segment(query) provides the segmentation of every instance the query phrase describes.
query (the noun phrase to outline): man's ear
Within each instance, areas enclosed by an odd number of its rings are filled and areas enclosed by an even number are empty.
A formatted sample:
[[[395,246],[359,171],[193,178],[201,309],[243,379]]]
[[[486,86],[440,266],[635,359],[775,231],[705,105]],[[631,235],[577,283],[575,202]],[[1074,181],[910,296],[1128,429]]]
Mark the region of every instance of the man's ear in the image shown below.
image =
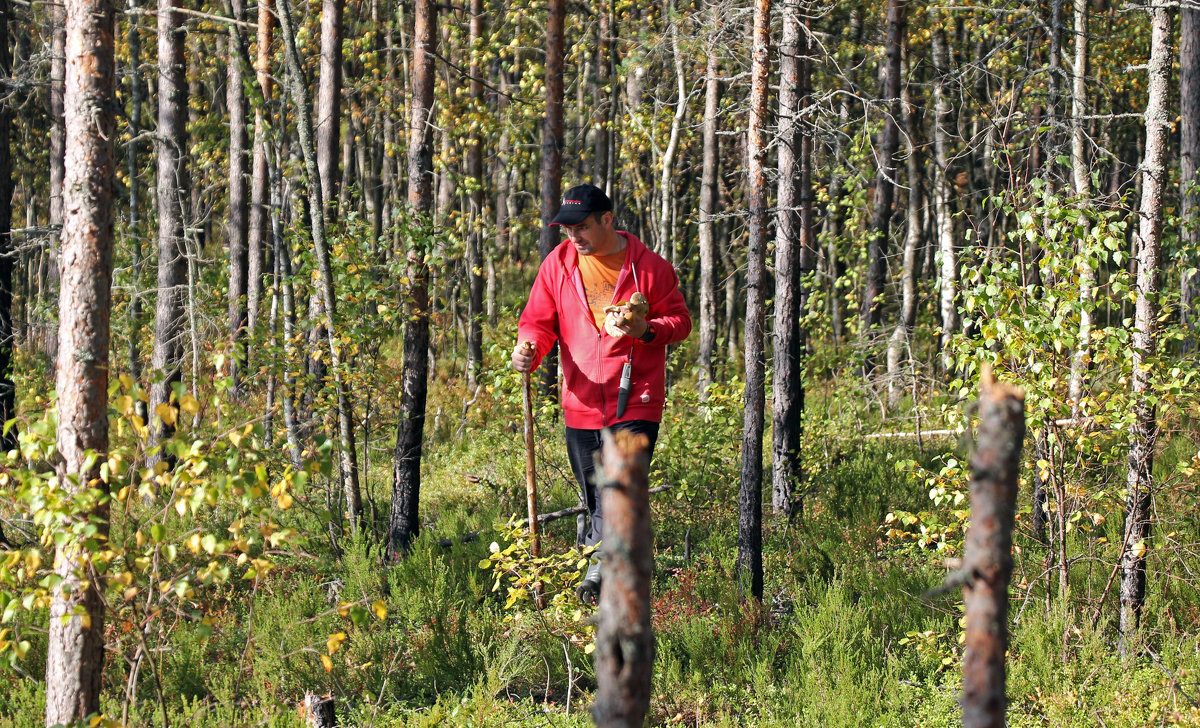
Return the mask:
[[[600,222],[603,227],[611,227],[613,223],[614,219],[614,214],[610,211],[606,211],[602,213]]]

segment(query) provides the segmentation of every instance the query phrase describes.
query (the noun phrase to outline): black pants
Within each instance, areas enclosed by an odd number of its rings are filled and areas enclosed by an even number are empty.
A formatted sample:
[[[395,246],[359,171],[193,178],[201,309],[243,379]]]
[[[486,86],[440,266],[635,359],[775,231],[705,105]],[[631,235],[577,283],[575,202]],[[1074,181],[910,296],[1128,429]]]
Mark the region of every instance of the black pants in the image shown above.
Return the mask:
[[[601,430],[579,429],[567,427],[565,435],[567,450],[572,469],[579,485],[582,496],[582,503],[586,506],[589,516],[589,527],[584,538],[584,546],[593,546],[603,538],[603,519],[600,500],[596,489],[594,455],[601,447]],[[642,420],[634,420],[617,423],[610,428],[614,431],[623,430],[646,435],[649,441],[649,454],[651,459],[661,423]]]

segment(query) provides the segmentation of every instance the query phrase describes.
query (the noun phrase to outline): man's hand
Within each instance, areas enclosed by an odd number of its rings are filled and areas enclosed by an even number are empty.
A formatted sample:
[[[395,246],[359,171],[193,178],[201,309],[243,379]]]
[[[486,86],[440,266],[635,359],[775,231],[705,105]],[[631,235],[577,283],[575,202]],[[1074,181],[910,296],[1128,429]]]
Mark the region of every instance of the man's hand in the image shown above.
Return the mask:
[[[531,341],[525,341],[518,344],[512,353],[511,362],[512,367],[519,372],[523,373],[532,372],[535,348],[535,344]]]
[[[645,317],[648,312],[648,303],[646,298],[641,292],[635,292],[629,301],[606,308],[605,330],[610,335],[617,338],[627,335],[639,338],[645,334],[648,324]]]

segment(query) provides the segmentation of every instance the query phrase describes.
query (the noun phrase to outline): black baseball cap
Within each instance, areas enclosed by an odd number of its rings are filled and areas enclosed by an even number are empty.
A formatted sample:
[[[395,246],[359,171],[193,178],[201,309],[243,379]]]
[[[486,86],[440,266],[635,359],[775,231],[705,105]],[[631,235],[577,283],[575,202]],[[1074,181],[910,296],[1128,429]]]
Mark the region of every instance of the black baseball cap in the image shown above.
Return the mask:
[[[594,185],[584,184],[569,189],[564,195],[558,213],[549,224],[572,226],[582,223],[592,212],[604,212],[613,210],[612,202],[604,192]]]

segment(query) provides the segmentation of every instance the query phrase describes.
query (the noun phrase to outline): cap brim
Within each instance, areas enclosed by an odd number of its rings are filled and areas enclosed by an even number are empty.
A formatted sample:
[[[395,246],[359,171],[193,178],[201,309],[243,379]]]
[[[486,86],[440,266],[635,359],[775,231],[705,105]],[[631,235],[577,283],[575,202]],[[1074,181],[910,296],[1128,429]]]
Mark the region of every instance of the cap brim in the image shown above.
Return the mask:
[[[569,210],[561,210],[549,224],[552,225],[565,225],[569,226],[576,225],[584,221],[591,213],[591,211]]]

